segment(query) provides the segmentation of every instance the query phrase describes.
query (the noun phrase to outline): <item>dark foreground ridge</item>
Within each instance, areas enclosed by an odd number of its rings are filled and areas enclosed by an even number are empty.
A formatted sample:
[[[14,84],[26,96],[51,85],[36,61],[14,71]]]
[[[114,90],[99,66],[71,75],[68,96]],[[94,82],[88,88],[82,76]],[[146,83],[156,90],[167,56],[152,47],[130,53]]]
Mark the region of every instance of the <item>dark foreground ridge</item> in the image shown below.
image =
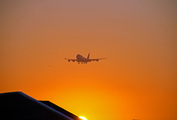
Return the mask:
[[[80,120],[79,117],[73,114],[54,104],[48,101],[38,101],[25,94],[21,92],[11,92],[7,93],[4,93],[0,94],[0,120]]]

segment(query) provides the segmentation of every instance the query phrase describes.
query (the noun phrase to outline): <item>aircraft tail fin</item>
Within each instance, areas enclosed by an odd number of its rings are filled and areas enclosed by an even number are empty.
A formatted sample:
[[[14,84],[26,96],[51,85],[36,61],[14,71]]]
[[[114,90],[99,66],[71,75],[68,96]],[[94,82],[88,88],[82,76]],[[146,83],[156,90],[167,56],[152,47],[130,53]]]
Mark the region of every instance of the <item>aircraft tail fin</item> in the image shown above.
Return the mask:
[[[88,60],[90,56],[90,52],[87,57]]]

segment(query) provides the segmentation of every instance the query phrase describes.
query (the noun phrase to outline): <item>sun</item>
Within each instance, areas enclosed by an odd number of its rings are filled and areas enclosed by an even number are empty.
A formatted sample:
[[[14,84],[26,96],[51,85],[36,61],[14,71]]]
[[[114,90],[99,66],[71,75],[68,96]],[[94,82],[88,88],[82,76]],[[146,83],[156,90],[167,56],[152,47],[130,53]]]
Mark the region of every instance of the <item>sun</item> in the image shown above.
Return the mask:
[[[85,117],[81,116],[78,117],[83,120],[87,120]]]

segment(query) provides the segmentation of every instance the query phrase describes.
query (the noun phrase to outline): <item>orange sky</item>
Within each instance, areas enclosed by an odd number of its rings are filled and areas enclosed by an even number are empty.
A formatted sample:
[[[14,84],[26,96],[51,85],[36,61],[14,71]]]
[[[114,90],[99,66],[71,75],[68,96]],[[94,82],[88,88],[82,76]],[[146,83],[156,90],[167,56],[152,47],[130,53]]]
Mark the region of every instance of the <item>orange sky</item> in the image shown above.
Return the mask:
[[[177,2],[174,0],[138,0],[134,1],[130,0],[39,0],[32,1],[28,0],[1,0],[0,5],[0,92],[21,91],[34,98],[40,100],[48,100],[79,116],[80,115],[87,117],[88,120],[106,120],[110,119],[119,120],[130,120],[134,119],[147,120],[151,119],[154,120],[177,120],[177,110],[177,63],[177,21]],[[69,63],[63,58],[74,58],[79,53],[86,57],[89,52],[92,58],[108,57],[108,59],[86,64]]]

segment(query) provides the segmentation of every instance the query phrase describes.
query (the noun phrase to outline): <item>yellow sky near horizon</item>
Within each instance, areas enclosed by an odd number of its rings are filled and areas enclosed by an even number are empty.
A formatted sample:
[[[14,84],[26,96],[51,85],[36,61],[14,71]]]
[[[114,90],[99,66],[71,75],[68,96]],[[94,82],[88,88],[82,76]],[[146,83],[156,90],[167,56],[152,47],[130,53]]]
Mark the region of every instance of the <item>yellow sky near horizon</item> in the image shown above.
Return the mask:
[[[130,120],[134,119],[147,120],[151,119],[158,120],[164,120],[168,119],[173,120],[177,119],[176,111],[177,109],[177,77],[176,73],[177,69],[177,40],[177,21],[177,2],[174,0],[146,0],[142,1],[138,0],[135,1],[127,0],[122,1],[118,0],[95,0],[83,1],[79,0],[75,1],[71,0],[38,0],[34,1],[12,0],[0,0],[0,84],[0,93],[15,91],[21,91],[34,98],[40,100],[48,100],[79,116],[84,116],[89,120],[106,120],[110,119],[123,120]],[[69,63],[63,58],[74,58],[78,53],[86,57],[90,52],[90,58],[97,58],[108,57],[108,59],[86,64]]]

